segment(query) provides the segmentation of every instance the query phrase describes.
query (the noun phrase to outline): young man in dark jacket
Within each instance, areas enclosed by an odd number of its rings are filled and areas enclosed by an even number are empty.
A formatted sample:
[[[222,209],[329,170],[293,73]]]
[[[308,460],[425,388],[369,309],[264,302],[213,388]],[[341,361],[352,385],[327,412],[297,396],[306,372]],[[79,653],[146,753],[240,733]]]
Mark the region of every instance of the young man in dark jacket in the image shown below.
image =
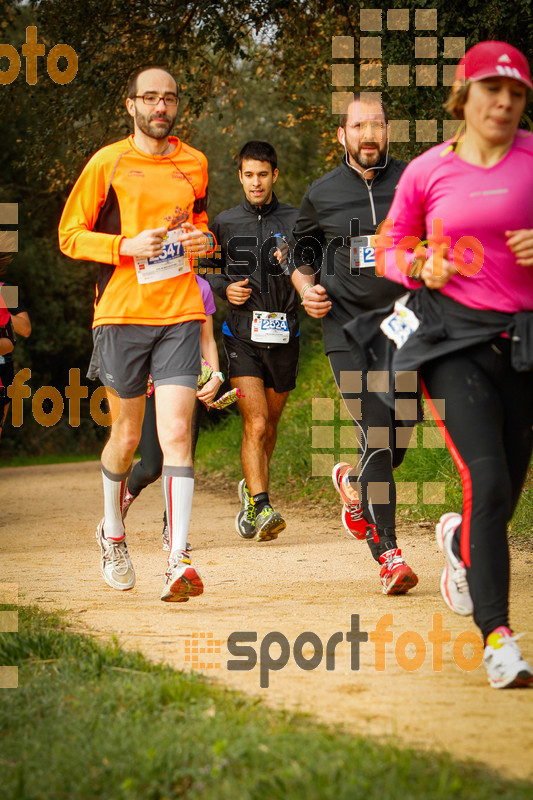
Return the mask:
[[[279,202],[272,189],[278,175],[276,151],[268,142],[249,141],[239,153],[239,176],[245,196],[241,204],[218,214],[211,227],[221,250],[219,259],[204,259],[201,264],[211,270],[220,269],[219,274],[211,273],[206,276],[214,292],[228,303],[228,314],[223,326],[224,344],[231,386],[240,389],[243,395],[238,402],[243,421],[241,456],[243,476],[238,488],[241,507],[236,518],[236,531],[244,538],[265,541],[273,539],[287,526],[282,516],[272,508],[268,494],[269,463],[276,443],[277,426],[289,393],[295,386],[299,353],[298,297],[286,268],[280,265],[275,254],[289,238],[298,214],[297,208]]]
[[[376,273],[369,238],[387,215],[397,184],[406,164],[389,156],[387,115],[381,103],[355,94],[340,119],[337,137],[345,153],[340,166],[313,183],[306,192],[294,231],[294,258],[291,264],[293,282],[308,315],[322,319],[325,349],[335,380],[354,423],[361,455],[355,468],[345,463],[336,464],[331,477],[343,503],[342,519],[345,527],[354,538],[367,540],[373,557],[381,566],[380,577],[384,594],[405,593],[419,581],[403,559],[396,543],[395,526],[396,493],[392,470],[403,460],[411,429],[396,423],[395,414],[385,407],[378,393],[388,390],[391,377],[355,360],[342,327],[364,311],[385,306],[406,291]]]

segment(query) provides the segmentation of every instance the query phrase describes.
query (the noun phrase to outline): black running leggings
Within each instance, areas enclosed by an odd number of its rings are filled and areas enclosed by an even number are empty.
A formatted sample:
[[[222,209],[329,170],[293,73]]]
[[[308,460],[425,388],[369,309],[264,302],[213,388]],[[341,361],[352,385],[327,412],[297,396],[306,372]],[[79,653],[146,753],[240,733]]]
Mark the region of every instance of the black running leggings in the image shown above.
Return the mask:
[[[336,351],[328,354],[333,375],[354,423],[361,453],[355,472],[356,479],[360,485],[362,505],[365,519],[376,527],[375,536],[366,536],[373,556],[377,561],[382,553],[397,546],[395,530],[396,490],[392,470],[400,465],[405,455],[410,429],[395,421],[394,414],[383,402],[377,392],[368,390],[368,373],[358,368],[350,352]],[[346,373],[352,373],[355,391],[346,391],[352,378]],[[398,448],[398,443],[406,445]],[[358,384],[361,375],[360,390]]]
[[[507,528],[519,499],[530,461],[533,445],[533,372],[516,372],[511,366],[510,340],[499,337],[490,342],[474,346],[428,363],[421,370],[424,392],[428,398],[445,399],[444,419],[436,418],[460,473],[463,485],[463,520],[454,542],[454,549],[466,565],[469,586],[474,608],[474,619],[485,637],[499,626],[508,626],[509,560]]]
[[[139,447],[141,458],[135,465],[131,473],[128,483],[128,489],[135,497],[147,486],[159,478],[162,472],[163,462],[163,454],[158,440],[156,420],[155,393],[146,399],[145,411]],[[192,443],[192,456],[194,457],[201,421],[205,407],[201,401],[196,400],[191,427]]]

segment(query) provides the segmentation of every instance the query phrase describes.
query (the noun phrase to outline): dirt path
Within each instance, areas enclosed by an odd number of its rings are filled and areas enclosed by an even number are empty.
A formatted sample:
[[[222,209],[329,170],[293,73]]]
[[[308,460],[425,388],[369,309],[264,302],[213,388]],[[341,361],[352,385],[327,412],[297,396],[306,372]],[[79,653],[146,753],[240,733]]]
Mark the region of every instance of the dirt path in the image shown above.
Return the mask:
[[[444,750],[458,758],[478,760],[506,775],[533,778],[530,755],[533,750],[533,690],[496,691],[489,688],[483,666],[467,674],[454,661],[452,645],[460,633],[476,630],[470,618],[458,618],[444,607],[437,587],[443,561],[430,529],[411,526],[399,532],[404,553],[419,575],[419,586],[406,597],[384,597],[379,590],[376,567],[364,543],[355,542],[343,532],[339,519],[302,511],[300,506],[282,508],[289,526],[277,541],[261,545],[239,539],[233,528],[237,504],[233,494],[216,495],[202,487],[196,492],[191,533],[194,563],[200,568],[206,589],[203,596],[184,604],[164,604],[159,601],[165,560],[160,541],[162,508],[160,483],[148,488],[129,511],[128,541],[137,576],[136,588],[123,594],[108,588],[101,577],[94,530],[102,508],[100,467],[95,463],[1,470],[0,583],[18,583],[20,603],[37,602],[44,608],[69,608],[78,628],[105,638],[115,634],[124,647],[142,650],[151,659],[190,669],[193,644],[205,645],[207,633],[220,641],[220,653],[198,654],[197,663],[213,664],[202,671],[227,685],[258,695],[270,704],[308,711],[323,721],[341,723],[351,732],[391,738],[418,748]],[[260,669],[228,671],[227,636],[236,631],[257,631],[257,654],[267,633],[278,630],[290,643],[290,658],[283,670],[269,672],[269,688],[260,688]],[[514,629],[529,634],[522,643],[525,657],[533,661],[533,600],[531,590],[532,550],[514,547],[511,610]],[[374,641],[361,642],[359,670],[351,670],[351,648],[346,639],[352,615],[359,615],[361,630],[371,634],[382,617],[389,614],[394,641],[386,645],[385,670],[376,670],[377,645]],[[312,671],[301,670],[293,659],[293,645],[299,633],[314,632],[325,647],[322,662]],[[442,671],[434,671],[428,633],[439,619],[441,614],[445,630],[451,631],[451,644],[444,644]],[[337,631],[345,635],[336,648],[335,670],[326,670],[326,642]],[[406,659],[417,654],[423,663],[417,671],[408,671]],[[311,658],[319,643],[304,645],[301,658]],[[274,660],[280,656],[280,646],[272,644],[269,651]],[[417,642],[405,648],[401,633]],[[472,655],[473,647],[465,646],[465,657]]]

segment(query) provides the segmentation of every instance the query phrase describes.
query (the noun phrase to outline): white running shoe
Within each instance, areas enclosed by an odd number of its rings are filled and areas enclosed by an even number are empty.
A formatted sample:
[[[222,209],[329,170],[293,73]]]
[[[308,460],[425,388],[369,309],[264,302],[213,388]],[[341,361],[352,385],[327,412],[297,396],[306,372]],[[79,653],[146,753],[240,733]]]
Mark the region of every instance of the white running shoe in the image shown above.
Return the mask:
[[[522,657],[521,651],[516,642],[522,634],[514,636],[509,635],[504,632],[493,631],[488,637],[484,652],[483,662],[487,672],[490,685],[494,688],[502,688],[525,687],[533,682],[533,669]]]
[[[125,535],[121,540],[106,540],[103,530],[104,519],[102,519],[99,524],[96,531],[96,537],[101,549],[101,568],[104,579],[108,585],[117,590],[130,590],[135,584],[135,572],[128,552]]]
[[[453,552],[452,544],[455,531],[462,520],[462,516],[458,513],[450,512],[441,516],[440,520],[436,527],[436,537],[438,545],[445,555],[447,561],[441,576],[440,587],[443,598],[447,606],[454,612],[467,617],[473,613],[473,603],[470,595],[464,562],[458,559]]]
[[[194,597],[203,593],[203,584],[199,572],[192,566],[189,554],[185,551],[175,553],[171,556],[165,576],[165,582],[161,596],[161,600],[167,602],[187,602],[190,597]]]

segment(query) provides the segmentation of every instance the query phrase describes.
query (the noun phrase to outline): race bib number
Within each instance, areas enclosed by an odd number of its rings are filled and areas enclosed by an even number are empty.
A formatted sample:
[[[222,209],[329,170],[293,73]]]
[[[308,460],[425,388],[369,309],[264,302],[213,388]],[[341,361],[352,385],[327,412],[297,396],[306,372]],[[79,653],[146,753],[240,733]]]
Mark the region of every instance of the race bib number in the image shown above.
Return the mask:
[[[370,236],[363,236],[359,237],[351,237],[350,254],[350,273],[358,273],[359,269],[364,268],[375,268],[375,255],[374,248],[369,245]]]
[[[254,311],[253,314],[251,336],[252,341],[259,342],[280,344],[289,342],[289,333],[287,319],[285,313],[278,312]]]
[[[393,313],[383,320],[380,327],[384,334],[395,343],[398,349],[402,347],[410,336],[416,331],[420,324],[418,319],[415,314],[400,301],[396,301],[394,307]]]
[[[160,256],[146,258],[144,257],[134,257],[137,279],[139,284],[146,284],[171,278],[190,272],[191,268],[189,260],[185,258],[182,243],[177,241],[178,229],[175,229],[168,232],[163,241],[163,252]]]

